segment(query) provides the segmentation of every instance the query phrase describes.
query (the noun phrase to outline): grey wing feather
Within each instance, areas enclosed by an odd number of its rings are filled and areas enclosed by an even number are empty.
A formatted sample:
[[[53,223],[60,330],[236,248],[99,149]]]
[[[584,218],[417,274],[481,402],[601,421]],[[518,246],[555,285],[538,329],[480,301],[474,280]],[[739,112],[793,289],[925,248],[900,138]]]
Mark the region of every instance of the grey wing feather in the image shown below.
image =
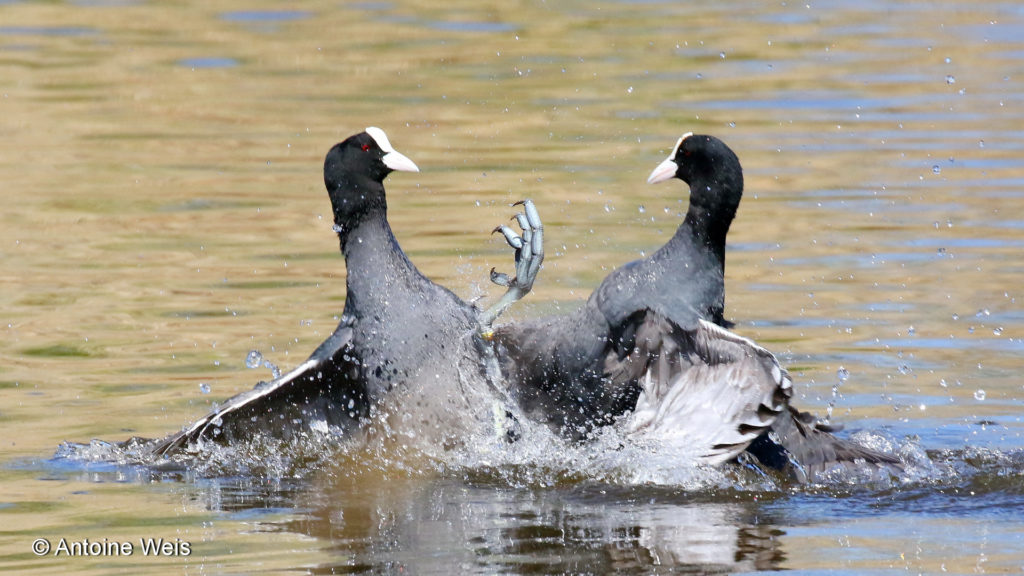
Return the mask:
[[[630,435],[700,446],[700,458],[708,464],[718,464],[732,459],[769,428],[786,408],[793,387],[790,378],[770,352],[750,341],[709,322],[700,320],[695,329],[686,330],[655,313],[648,311],[636,333],[632,352],[623,359],[609,358],[605,365],[613,381],[635,380],[641,389],[635,408],[624,422],[625,432]]]
[[[800,482],[818,482],[830,476],[838,478],[855,478],[865,474],[872,474],[877,471],[898,476],[903,472],[903,464],[897,456],[879,452],[833,435],[833,428],[817,421],[811,414],[788,407],[787,412],[779,417],[762,443],[772,443],[782,448],[785,461],[774,465],[787,471]],[[762,452],[765,447],[761,446],[755,453]]]
[[[351,350],[352,326],[344,319],[333,334],[301,365],[268,383],[261,383],[253,389],[234,396],[185,429],[161,441],[152,449],[155,456],[169,456],[200,440],[227,442],[248,437],[258,433],[280,436],[294,433],[296,422],[312,427],[344,428],[361,417],[366,407],[365,392],[359,384],[359,361],[347,353]]]

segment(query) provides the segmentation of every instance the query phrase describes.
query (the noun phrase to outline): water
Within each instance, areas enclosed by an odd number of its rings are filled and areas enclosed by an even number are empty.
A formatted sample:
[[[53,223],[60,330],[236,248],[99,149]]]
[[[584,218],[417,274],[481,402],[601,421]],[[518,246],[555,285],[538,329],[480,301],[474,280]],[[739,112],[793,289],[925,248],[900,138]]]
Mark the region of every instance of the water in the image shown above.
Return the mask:
[[[495,3],[309,2],[294,10],[267,4],[112,2],[0,2],[0,249],[5,269],[0,275],[0,495],[0,569],[21,574],[298,571],[356,573],[768,572],[910,573],[1024,573],[1024,533],[1020,525],[1024,323],[1021,307],[1024,183],[1023,13],[1014,3],[718,3],[712,6],[651,2]],[[415,467],[356,453],[312,469],[268,461],[265,475],[229,477],[52,459],[60,443],[162,436],[208,410],[210,405],[300,362],[333,330],[344,303],[344,274],[320,173],[323,155],[336,141],[374,123],[424,171],[389,179],[390,220],[403,247],[426,274],[469,298],[488,292],[487,270],[510,270],[507,246],[489,231],[507,219],[510,202],[531,196],[545,217],[549,256],[532,295],[510,314],[524,318],[574,305],[611,269],[665,242],[686,208],[682,187],[642,183],[684,131],[716,133],[737,151],[745,168],[746,195],[729,237],[727,314],[741,332],[776,352],[795,378],[797,405],[847,425],[846,433],[920,455],[918,476],[905,484],[791,489],[738,472],[693,472],[642,453],[537,453]],[[152,537],[190,542],[190,556],[36,557],[30,547],[36,538],[120,542]],[[246,369],[247,354],[255,348],[267,363]]]

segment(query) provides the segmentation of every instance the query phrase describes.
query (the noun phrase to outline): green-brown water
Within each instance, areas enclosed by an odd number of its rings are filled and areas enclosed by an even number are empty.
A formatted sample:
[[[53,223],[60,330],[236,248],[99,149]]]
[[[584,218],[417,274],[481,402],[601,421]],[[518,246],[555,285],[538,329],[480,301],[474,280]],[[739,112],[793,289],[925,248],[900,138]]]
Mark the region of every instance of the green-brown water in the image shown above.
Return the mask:
[[[1024,480],[1022,466],[1024,219],[1024,10],[1016,3],[933,2],[719,3],[712,6],[651,2],[257,3],[129,2],[0,2],[0,331],[0,569],[18,573],[530,573],[836,571],[848,573],[1024,573]],[[659,246],[677,226],[687,196],[679,183],[646,187],[643,179],[684,131],[715,133],[736,149],[745,167],[746,194],[729,239],[727,314],[742,332],[777,352],[796,377],[799,407],[833,415],[853,432],[865,429],[928,449],[940,471],[920,482],[887,490],[701,491],[573,479],[551,487],[537,471],[410,478],[394,472],[349,476],[342,470],[312,479],[161,480],[138,470],[50,461],[60,442],[164,435],[269,374],[244,367],[251,348],[286,369],[300,362],[334,327],[344,299],[344,273],[321,179],[321,159],[331,144],[373,123],[424,171],[389,178],[390,220],[402,245],[423,272],[465,297],[499,293],[485,282],[490,266],[508,269],[508,252],[490,232],[518,198],[533,197],[545,217],[549,253],[535,291],[511,316],[526,317],[573,305],[613,268]],[[122,542],[154,537],[190,543],[190,556],[36,557],[30,547],[36,538]]]

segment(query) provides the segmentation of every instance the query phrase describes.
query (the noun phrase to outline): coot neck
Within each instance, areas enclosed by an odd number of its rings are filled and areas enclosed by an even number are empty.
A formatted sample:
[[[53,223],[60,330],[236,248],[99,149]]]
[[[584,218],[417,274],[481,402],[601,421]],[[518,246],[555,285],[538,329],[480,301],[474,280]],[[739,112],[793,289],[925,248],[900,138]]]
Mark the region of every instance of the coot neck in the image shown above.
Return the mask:
[[[711,210],[691,203],[684,220],[677,230],[673,239],[678,239],[693,243],[711,251],[724,270],[726,237],[735,212],[723,215],[720,210]]]
[[[697,180],[690,186],[690,201],[688,210],[683,221],[678,228],[670,243],[676,245],[686,244],[710,252],[724,273],[726,239],[730,225],[736,213],[737,206],[726,200],[734,196],[733,192],[716,181],[710,185],[705,181]]]
[[[348,299],[373,298],[375,294],[385,296],[392,291],[388,288],[397,283],[405,284],[405,278],[421,276],[419,272],[401,249],[386,218],[386,211],[384,207],[374,207],[365,211],[357,218],[345,224],[336,224],[342,253],[346,262]]]

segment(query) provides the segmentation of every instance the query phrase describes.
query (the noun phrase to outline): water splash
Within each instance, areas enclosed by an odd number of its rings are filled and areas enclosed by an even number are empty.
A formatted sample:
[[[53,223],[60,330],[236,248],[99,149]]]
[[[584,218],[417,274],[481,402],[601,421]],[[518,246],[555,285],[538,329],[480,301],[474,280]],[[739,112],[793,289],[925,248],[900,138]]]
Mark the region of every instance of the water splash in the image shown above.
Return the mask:
[[[281,374],[280,368],[275,364],[266,359],[259,351],[254,349],[249,352],[245,360],[245,365],[250,369],[256,369],[261,367],[265,367],[271,371],[274,379],[280,378]]]
[[[716,487],[734,486],[736,470],[730,467],[714,468],[700,464],[691,446],[628,437],[614,427],[607,427],[596,432],[584,443],[569,441],[551,432],[545,425],[521,426],[519,440],[515,442],[501,442],[480,438],[469,444],[450,460],[455,468],[479,481],[494,482],[525,488],[536,487],[549,487],[586,482],[623,486],[654,485],[679,487],[688,490],[698,490]]]
[[[775,491],[790,485],[790,481],[762,470],[750,457],[741,458],[741,464],[712,467],[700,463],[697,444],[627,432],[615,426],[604,427],[582,442],[566,439],[508,406],[505,398],[490,394],[487,415],[476,420],[483,425],[467,427],[455,442],[439,441],[420,426],[417,419],[406,410],[373,408],[357,428],[345,432],[322,422],[281,422],[287,430],[287,439],[259,433],[225,446],[216,433],[169,457],[153,457],[154,440],[134,439],[121,443],[64,444],[54,458],[87,466],[105,462],[121,466],[144,466],[155,471],[186,470],[201,476],[304,478],[321,473],[351,475],[363,469],[406,476],[441,475],[525,488],[597,483],[624,487],[665,486],[690,491],[718,490]],[[846,486],[858,482],[870,482],[873,486],[904,481],[878,469],[844,471],[837,468],[816,481]],[[870,448],[892,454],[915,453],[903,443],[875,434],[854,439]],[[250,353],[246,364],[257,368],[268,363],[256,349]],[[850,375],[840,366],[832,399],[839,397],[839,387]],[[472,409],[461,405],[455,417],[464,422],[479,405]],[[916,455],[915,461],[927,462],[926,456]]]

